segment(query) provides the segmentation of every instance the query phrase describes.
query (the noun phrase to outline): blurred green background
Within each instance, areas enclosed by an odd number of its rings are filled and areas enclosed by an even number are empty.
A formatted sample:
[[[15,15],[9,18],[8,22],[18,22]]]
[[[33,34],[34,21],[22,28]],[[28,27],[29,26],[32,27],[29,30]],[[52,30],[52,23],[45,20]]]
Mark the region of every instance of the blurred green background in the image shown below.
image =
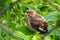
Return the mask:
[[[23,39],[21,40],[39,40],[41,38],[41,34],[36,34],[38,33],[33,32],[27,28],[27,25],[25,21],[26,14],[26,10],[31,9],[38,13],[39,14],[43,15],[45,18],[48,24],[48,30],[52,28],[54,24],[54,27],[56,27],[60,26],[60,12],[58,11],[53,7],[46,2],[46,0],[18,0],[20,2],[18,2],[11,8],[6,11],[6,13],[4,13],[4,14],[0,16],[0,23],[1,21],[4,25],[5,26],[19,37]],[[44,40],[60,40],[60,28],[55,29],[52,33],[49,34],[51,35],[46,36]],[[0,28],[0,40],[17,40],[7,34],[5,31]],[[10,5],[11,1],[13,4],[16,0],[0,0],[0,11],[4,9],[5,8]],[[53,2],[59,5],[60,5],[60,0],[50,0]]]

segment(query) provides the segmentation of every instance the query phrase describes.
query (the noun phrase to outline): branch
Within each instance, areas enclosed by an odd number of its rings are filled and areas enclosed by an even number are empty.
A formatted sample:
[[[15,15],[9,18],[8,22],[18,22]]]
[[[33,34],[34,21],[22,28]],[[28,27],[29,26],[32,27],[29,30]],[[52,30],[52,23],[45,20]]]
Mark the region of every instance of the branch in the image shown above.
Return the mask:
[[[13,6],[19,1],[17,0],[17,1],[13,3],[11,2],[9,6],[5,7],[1,12],[0,10],[0,16],[1,16],[6,13],[7,10],[13,8]]]
[[[8,29],[1,23],[0,24],[0,28],[4,30],[6,32],[11,36],[17,40],[21,40],[22,39],[18,37],[18,36]]]
[[[49,4],[57,10],[60,11],[60,6],[58,4],[54,3],[50,0],[46,0],[47,3],[48,1],[48,5]]]

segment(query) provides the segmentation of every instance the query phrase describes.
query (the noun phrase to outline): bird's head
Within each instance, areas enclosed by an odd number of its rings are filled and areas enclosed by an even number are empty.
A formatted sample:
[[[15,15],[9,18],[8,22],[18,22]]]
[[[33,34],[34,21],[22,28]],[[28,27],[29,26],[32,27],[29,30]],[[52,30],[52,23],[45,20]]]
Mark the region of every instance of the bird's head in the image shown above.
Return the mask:
[[[35,12],[32,10],[27,10],[26,12],[28,16],[32,17],[35,16]]]

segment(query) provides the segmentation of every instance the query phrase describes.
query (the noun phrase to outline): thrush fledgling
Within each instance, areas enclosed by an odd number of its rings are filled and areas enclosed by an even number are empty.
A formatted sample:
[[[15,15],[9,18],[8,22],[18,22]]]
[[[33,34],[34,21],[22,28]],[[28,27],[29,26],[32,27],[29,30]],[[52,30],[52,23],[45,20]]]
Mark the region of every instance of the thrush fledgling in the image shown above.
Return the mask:
[[[32,10],[27,10],[26,13],[27,13],[26,16],[26,22],[27,24],[29,29],[33,31],[37,31],[35,30],[45,33],[49,31],[47,29],[48,25],[43,16],[39,14],[38,14]]]

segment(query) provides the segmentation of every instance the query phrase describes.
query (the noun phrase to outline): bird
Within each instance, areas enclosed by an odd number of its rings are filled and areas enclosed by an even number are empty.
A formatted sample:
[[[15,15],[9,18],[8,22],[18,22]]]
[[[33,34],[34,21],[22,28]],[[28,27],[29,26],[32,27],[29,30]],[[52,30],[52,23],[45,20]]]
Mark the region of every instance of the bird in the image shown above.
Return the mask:
[[[39,14],[33,10],[27,10],[26,13],[26,17],[25,18],[26,24],[27,24],[29,29],[32,31],[36,32],[37,31],[44,33],[47,33],[48,31],[48,24],[45,19],[41,14]]]

